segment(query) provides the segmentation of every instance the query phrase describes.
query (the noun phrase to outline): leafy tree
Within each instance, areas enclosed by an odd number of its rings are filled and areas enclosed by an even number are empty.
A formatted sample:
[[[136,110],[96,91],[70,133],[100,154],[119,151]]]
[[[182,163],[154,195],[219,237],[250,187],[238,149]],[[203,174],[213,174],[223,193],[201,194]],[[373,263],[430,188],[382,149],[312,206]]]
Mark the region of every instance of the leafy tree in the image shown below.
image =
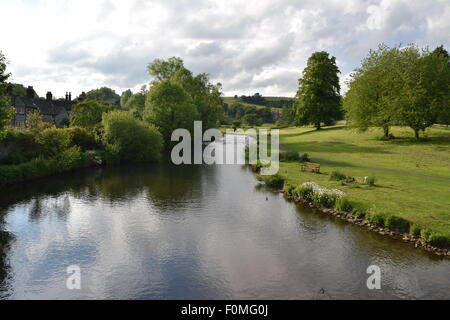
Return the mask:
[[[203,73],[194,77],[192,72],[181,66],[175,73],[172,78],[174,82],[179,83],[186,91],[190,96],[199,113],[200,119],[202,122],[204,130],[215,127],[220,119],[223,117],[222,110],[222,106],[223,102],[221,96],[221,84],[219,83],[215,85],[211,83],[207,74]]]
[[[142,121],[137,119],[129,112],[116,110],[103,115],[102,123],[104,127],[104,142],[108,145],[113,145],[118,152],[121,160],[133,162],[140,161],[155,161],[159,159],[163,144],[163,140],[162,136],[155,127],[149,125]]]
[[[399,48],[395,48],[391,49],[384,45],[380,45],[377,50],[371,50],[366,58],[362,61],[362,65],[351,74],[348,83],[349,90],[344,99],[344,109],[349,119],[352,120],[352,125],[363,131],[373,126],[382,128],[385,137],[389,137],[389,130],[390,126],[396,124],[396,106],[392,98],[396,93],[401,85],[393,70],[398,70],[399,66]]]
[[[435,124],[444,111],[450,109],[450,69],[448,55],[440,53],[430,53],[425,50],[421,53],[417,47],[410,46],[399,51],[401,63],[396,64],[399,69],[395,74],[395,76],[401,84],[400,88],[392,97],[398,109],[397,117],[399,122],[413,128],[416,139],[419,139],[419,132]]]
[[[442,108],[440,114],[438,118],[438,123],[450,125],[450,106],[447,105],[446,108],[444,105]],[[447,59],[449,67],[450,69],[450,56],[447,50],[442,45],[438,47],[431,53],[436,55],[441,56]]]
[[[147,67],[148,73],[152,76],[158,81],[168,80],[168,79],[172,78],[177,71],[184,66],[183,60],[176,57],[172,57],[167,60],[160,59],[156,59],[151,63]]]
[[[10,76],[11,74],[6,72],[7,65],[8,63],[6,60],[6,58],[2,52],[0,50],[0,84],[3,83],[5,83]]]
[[[243,122],[246,124],[250,126],[254,126],[261,125],[262,123],[261,117],[260,119],[257,114],[253,113],[248,113],[250,114],[246,114],[243,118]]]
[[[0,139],[4,138],[6,132],[6,128],[12,118],[14,114],[14,109],[9,107],[9,100],[5,93],[6,87],[7,86],[6,81],[11,74],[6,72],[7,63],[6,58],[0,50]]]
[[[52,124],[43,121],[40,111],[36,110],[31,112],[27,115],[25,126],[28,132],[36,139],[40,136],[45,129],[52,127]]]
[[[193,131],[194,120],[198,120],[199,116],[196,108],[192,101],[192,99],[182,86],[169,80],[164,80],[154,84],[147,95],[145,105],[144,120],[148,121],[156,126],[163,136],[166,146],[170,145],[171,136],[174,129],[183,128]]]
[[[70,122],[71,126],[76,126],[88,129],[94,129],[94,127],[102,121],[102,114],[113,109],[103,105],[96,101],[90,100],[84,100],[72,106],[71,117]]]
[[[90,91],[86,93],[86,99],[96,101],[104,105],[117,105],[120,101],[120,97],[113,89],[106,87],[100,87],[102,88],[95,89]]]
[[[70,132],[64,129],[56,128],[57,127],[52,127],[44,130],[38,137],[37,142],[41,144],[43,148],[45,156],[50,157],[57,157],[63,152],[69,148],[71,141],[71,136]]]
[[[322,122],[329,122],[339,118],[341,101],[339,79],[338,75],[340,72],[337,66],[335,57],[330,58],[327,52],[315,52],[308,60],[307,66],[303,72],[303,76],[299,80],[299,88],[297,95],[298,102],[296,106],[296,119],[299,125],[314,124],[319,130]]]
[[[124,106],[121,106],[126,110],[127,110],[131,111],[133,115],[137,118],[142,120],[143,115],[145,108],[145,98],[148,91],[147,92],[147,87],[144,85],[138,93],[132,95],[128,100]]]
[[[133,94],[133,92],[129,89],[125,91],[124,91],[121,96],[120,99],[120,105],[123,109],[124,108],[127,102],[131,97]]]

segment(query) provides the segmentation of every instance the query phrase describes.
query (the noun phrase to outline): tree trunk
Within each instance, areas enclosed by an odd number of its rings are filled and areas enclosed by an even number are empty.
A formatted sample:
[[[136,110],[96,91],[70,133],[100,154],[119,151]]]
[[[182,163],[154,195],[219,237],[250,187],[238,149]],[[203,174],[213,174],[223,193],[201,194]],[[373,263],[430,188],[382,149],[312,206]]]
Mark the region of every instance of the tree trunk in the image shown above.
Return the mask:
[[[416,140],[419,140],[420,136],[419,135],[419,130],[418,129],[414,129],[415,136]]]
[[[319,130],[321,129],[321,124],[322,123],[318,122],[316,124],[316,129]]]
[[[383,129],[384,133],[384,137],[387,138],[389,138],[389,128],[388,126],[384,126]]]

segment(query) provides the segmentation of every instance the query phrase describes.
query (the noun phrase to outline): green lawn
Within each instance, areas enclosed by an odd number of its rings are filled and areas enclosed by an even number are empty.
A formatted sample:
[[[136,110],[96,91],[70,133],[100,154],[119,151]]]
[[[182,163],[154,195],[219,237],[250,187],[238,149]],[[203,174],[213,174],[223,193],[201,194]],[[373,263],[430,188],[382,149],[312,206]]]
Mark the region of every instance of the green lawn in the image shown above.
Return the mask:
[[[400,216],[450,237],[450,182],[392,172],[385,172],[369,169],[353,167],[351,165],[397,170],[404,172],[446,178],[450,178],[450,130],[443,128],[433,128],[428,130],[423,141],[414,141],[412,131],[406,128],[394,128],[393,133],[398,139],[386,141],[381,140],[381,131],[375,130],[363,134],[343,126],[335,126],[316,131],[312,128],[289,128],[280,130],[280,141],[284,149],[308,154],[313,157],[341,162],[346,164],[332,164],[322,161],[314,161],[322,164],[321,174],[301,172],[299,163],[281,163],[280,172],[290,183],[299,184],[308,181],[313,181],[325,187],[336,188],[346,192],[350,200],[365,206],[374,212],[387,213]],[[364,176],[377,176],[376,187],[371,187],[361,184],[354,186],[343,185],[339,182],[329,180],[329,174],[334,170],[338,170],[361,181]]]

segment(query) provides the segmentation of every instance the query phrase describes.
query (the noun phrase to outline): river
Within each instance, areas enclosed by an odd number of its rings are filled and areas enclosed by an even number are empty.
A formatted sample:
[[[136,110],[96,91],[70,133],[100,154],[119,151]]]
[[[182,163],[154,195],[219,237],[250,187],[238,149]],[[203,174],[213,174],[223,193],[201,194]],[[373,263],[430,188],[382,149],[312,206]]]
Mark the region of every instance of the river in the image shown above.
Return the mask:
[[[434,257],[408,244],[378,235],[360,227],[285,200],[282,195],[258,184],[250,168],[240,165],[188,165],[176,166],[164,161],[159,164],[135,165],[86,169],[19,185],[0,191],[0,230],[8,231],[13,237],[1,236],[0,259],[0,298],[7,299],[399,299],[450,299],[450,261]],[[367,289],[367,268],[372,265],[380,266],[381,274],[381,290]],[[73,265],[80,267],[81,290],[69,290],[66,285],[68,277],[67,268]]]

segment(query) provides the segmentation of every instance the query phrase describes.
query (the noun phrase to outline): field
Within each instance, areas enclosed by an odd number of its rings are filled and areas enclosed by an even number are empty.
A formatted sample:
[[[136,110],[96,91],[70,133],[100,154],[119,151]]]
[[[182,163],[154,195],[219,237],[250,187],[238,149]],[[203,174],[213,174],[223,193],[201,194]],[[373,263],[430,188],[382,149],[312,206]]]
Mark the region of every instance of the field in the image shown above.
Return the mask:
[[[317,131],[312,128],[288,128],[280,130],[281,149],[309,154],[313,161],[322,164],[321,175],[308,172],[301,172],[299,163],[289,162],[281,163],[280,172],[291,184],[299,184],[309,181],[313,181],[324,187],[335,188],[345,191],[351,201],[367,208],[373,212],[394,214],[450,237],[450,130],[443,128],[433,128],[428,130],[425,137],[420,141],[415,141],[411,130],[407,128],[393,128],[392,132],[397,139],[385,141],[381,139],[382,133],[377,130],[361,133],[343,126],[333,126]],[[376,185],[372,187],[359,183],[343,185],[340,181],[330,181],[331,171],[339,171],[362,182],[364,176],[376,176]]]

